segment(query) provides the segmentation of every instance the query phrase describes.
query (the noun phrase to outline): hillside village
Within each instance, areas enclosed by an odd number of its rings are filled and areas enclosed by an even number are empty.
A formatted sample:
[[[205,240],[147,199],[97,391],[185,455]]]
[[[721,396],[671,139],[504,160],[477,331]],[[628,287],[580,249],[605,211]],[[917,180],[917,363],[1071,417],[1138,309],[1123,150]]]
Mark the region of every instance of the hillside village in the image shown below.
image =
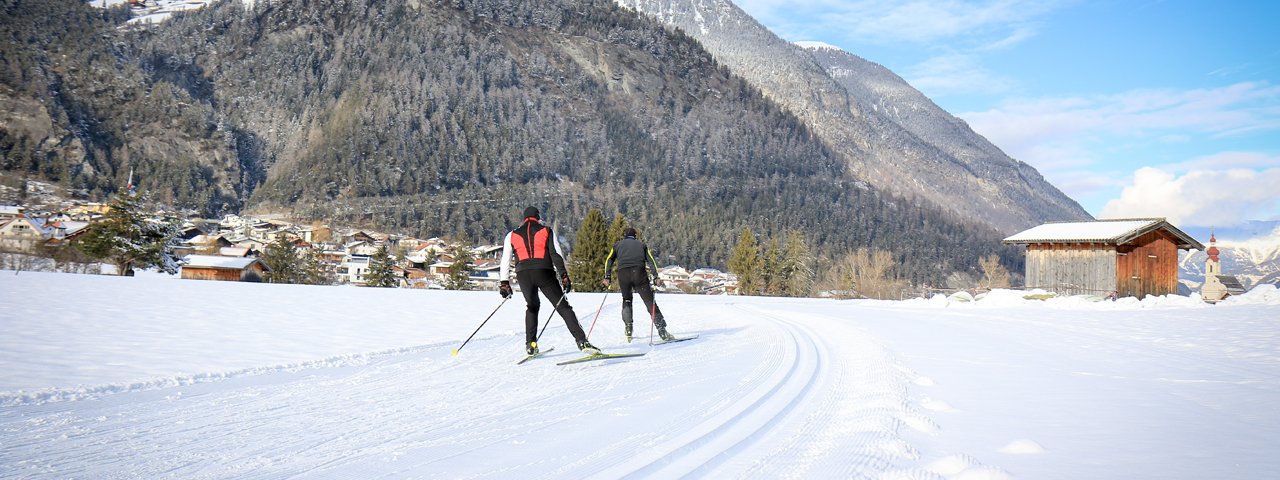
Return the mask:
[[[301,251],[312,251],[318,254],[327,284],[365,286],[372,259],[384,246],[394,262],[391,268],[401,288],[445,289],[450,269],[456,260],[451,254],[459,245],[438,237],[422,239],[408,235],[347,228],[335,228],[320,222],[301,224],[273,218],[227,215],[217,220],[190,218],[183,220],[174,253],[180,259],[182,279],[263,281],[267,268],[259,259],[278,240],[285,238]],[[101,203],[73,201],[61,207],[30,208],[23,205],[0,205],[0,253],[43,256],[76,240],[91,224],[104,218],[110,207]],[[659,273],[663,292],[721,294],[736,292],[735,275],[710,268],[690,270],[680,266],[666,266]],[[502,244],[471,246],[470,272],[466,289],[497,289],[499,279]],[[96,269],[80,268],[76,271],[92,271]]]

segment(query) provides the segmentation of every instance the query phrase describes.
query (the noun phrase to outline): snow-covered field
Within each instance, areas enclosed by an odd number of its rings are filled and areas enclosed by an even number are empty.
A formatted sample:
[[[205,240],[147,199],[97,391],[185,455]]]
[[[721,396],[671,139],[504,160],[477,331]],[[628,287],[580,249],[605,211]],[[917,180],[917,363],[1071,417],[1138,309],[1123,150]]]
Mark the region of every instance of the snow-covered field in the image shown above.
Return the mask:
[[[0,271],[0,478],[741,478],[1037,479],[1124,478],[1275,478],[1280,458],[1280,292],[1269,286],[1212,307],[1184,297],[1096,302],[1083,299],[1023,300],[1018,292],[998,291],[974,303],[941,299],[897,302],[660,295],[674,332],[699,339],[649,348],[645,338],[627,345],[622,339],[618,295],[574,293],[569,297],[587,329],[604,300],[591,340],[609,352],[649,352],[641,358],[558,367],[555,362],[578,357],[561,320],[554,319],[542,343],[557,350],[521,367],[523,301],[508,301],[457,357],[449,354],[501,300],[495,292],[451,292],[204,282],[149,275],[134,278]]]

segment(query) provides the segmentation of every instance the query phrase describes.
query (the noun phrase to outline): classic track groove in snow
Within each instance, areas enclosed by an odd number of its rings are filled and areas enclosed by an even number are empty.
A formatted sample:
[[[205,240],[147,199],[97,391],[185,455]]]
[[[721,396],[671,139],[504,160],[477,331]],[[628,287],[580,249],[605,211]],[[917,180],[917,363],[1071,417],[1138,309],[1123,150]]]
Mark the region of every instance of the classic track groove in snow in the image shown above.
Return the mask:
[[[5,334],[0,367],[0,478],[756,478],[1002,479],[1007,478],[1255,478],[1280,469],[1268,446],[1280,443],[1280,421],[1273,411],[1280,393],[1280,311],[1274,304],[1227,306],[1024,302],[954,305],[937,301],[893,302],[660,295],[673,332],[700,338],[650,348],[643,333],[633,344],[623,341],[618,298],[606,304],[590,339],[608,352],[649,352],[642,358],[561,366],[554,363],[579,356],[562,322],[555,317],[541,343],[558,350],[517,367],[523,348],[523,307],[508,305],[456,357],[449,353],[499,301],[493,292],[451,292],[197,282],[145,275],[129,278],[23,273],[0,276],[0,290],[25,300],[0,311]],[[600,294],[571,294],[577,308],[599,304]]]

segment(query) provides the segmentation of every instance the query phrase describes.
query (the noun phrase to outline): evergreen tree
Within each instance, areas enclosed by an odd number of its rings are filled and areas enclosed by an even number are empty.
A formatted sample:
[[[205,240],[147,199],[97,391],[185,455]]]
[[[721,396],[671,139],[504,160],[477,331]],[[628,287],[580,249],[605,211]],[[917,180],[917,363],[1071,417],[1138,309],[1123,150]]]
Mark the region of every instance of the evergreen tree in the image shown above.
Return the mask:
[[[814,274],[812,264],[814,259],[803,233],[797,230],[793,230],[787,234],[782,255],[782,275],[784,279],[782,283],[783,290],[781,294],[787,296],[808,296],[812,293]]]
[[[739,294],[746,295],[755,295],[760,293],[761,287],[762,263],[757,242],[754,235],[749,228],[744,228],[731,254],[728,264],[729,271],[737,275],[738,289]]]
[[[783,286],[785,280],[782,269],[782,250],[776,238],[772,238],[768,242],[761,259],[761,279],[760,284],[765,295],[783,295]]]
[[[174,255],[179,227],[176,219],[171,217],[156,218],[142,213],[142,206],[146,198],[124,193],[115,197],[110,203],[110,209],[103,220],[89,225],[86,232],[76,245],[86,256],[114,264],[119,275],[131,275],[134,268],[144,268],[155,267],[166,273],[173,274],[178,272],[178,258]]]
[[[380,287],[391,288],[398,287],[399,281],[393,269],[394,263],[392,258],[386,246],[382,245],[370,258],[369,267],[364,276],[365,285],[371,287]]]
[[[453,262],[447,269],[447,275],[445,279],[444,288],[451,290],[471,290],[470,277],[473,270],[475,258],[472,247],[468,244],[463,242],[452,245],[446,252],[447,255],[453,258]]]
[[[603,215],[598,209],[592,208],[588,212],[576,234],[573,253],[568,266],[570,275],[574,282],[575,290],[584,291],[600,291],[602,287],[601,282],[604,277],[604,264],[612,243],[607,237],[608,233],[605,224]]]
[[[335,283],[336,279],[332,271],[332,266],[324,261],[322,257],[321,251],[318,247],[312,246],[302,252],[302,268],[305,279],[304,283],[314,285],[331,285]]]
[[[271,243],[267,245],[260,259],[268,269],[265,280],[270,283],[298,284],[306,281],[302,266],[299,261],[299,251],[289,237],[281,234]]]

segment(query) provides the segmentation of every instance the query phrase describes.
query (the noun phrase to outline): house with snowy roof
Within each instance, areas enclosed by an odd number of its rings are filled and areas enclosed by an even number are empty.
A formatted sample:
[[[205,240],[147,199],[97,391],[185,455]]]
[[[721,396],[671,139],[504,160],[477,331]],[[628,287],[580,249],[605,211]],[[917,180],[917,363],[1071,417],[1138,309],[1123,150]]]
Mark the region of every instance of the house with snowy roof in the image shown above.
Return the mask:
[[[0,221],[0,249],[11,251],[32,251],[37,246],[53,236],[51,230],[47,228],[41,220],[24,214]]]
[[[186,279],[261,282],[268,269],[264,263],[255,257],[236,257],[205,255],[190,255],[185,258],[180,270],[180,277]]]
[[[1108,219],[1086,222],[1047,223],[1004,238],[1004,244],[1026,245],[1025,283],[1028,288],[1040,288],[1063,294],[1089,294],[1143,297],[1147,295],[1162,295],[1178,293],[1178,250],[1204,249],[1202,244],[1163,218],[1143,218],[1139,219]]]
[[[16,205],[0,205],[0,221],[16,218],[22,215],[24,210],[24,207]]]

